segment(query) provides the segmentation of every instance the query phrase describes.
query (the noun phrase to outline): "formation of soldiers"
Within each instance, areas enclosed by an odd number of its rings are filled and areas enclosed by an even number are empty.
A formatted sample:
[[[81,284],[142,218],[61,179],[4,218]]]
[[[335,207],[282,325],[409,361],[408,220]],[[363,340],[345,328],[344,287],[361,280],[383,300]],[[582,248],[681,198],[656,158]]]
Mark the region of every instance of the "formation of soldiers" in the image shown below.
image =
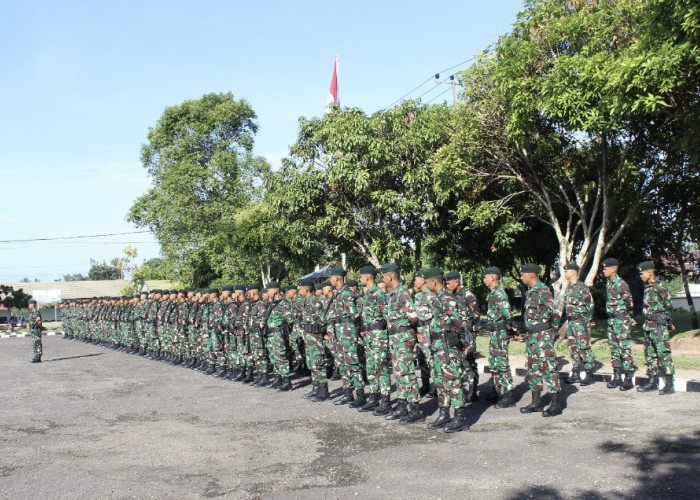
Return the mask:
[[[329,281],[300,280],[299,285],[283,287],[270,281],[264,289],[257,285],[225,286],[221,289],[156,290],[133,296],[66,301],[61,310],[66,338],[107,345],[114,349],[197,370],[221,378],[282,391],[293,390],[292,375],[311,375],[312,390],[303,397],[317,403],[331,399],[328,379],[342,380],[342,395],[332,400],[335,405],[343,405],[406,424],[425,420],[419,405],[422,396],[437,397],[439,415],[427,427],[454,433],[468,428],[466,406],[477,400],[476,325],[490,336],[488,361],[493,389],[489,399],[497,410],[514,406],[513,381],[508,355],[509,342],[514,336],[526,341],[527,378],[533,401],[520,409],[521,413],[540,412],[546,417],[562,414],[561,390],[554,344],[563,317],[549,288],[539,280],[540,266],[533,264],[521,265],[521,280],[527,287],[520,329],[515,328],[509,299],[500,285],[501,271],[494,266],[483,270],[483,282],[490,289],[483,317],[475,295],[461,286],[459,273],[445,273],[437,266],[417,272],[410,290],[401,280],[398,265],[389,262],[378,270],[371,264],[360,269],[361,295],[356,281],[345,280],[345,269],[331,268]],[[673,392],[673,369],[668,338],[670,303],[667,292],[654,278],[653,263],[642,263],[638,269],[647,285],[645,296],[645,331],[649,336],[645,351],[651,378],[639,391],[657,390],[659,377],[665,377],[664,394]],[[589,342],[594,302],[587,286],[578,280],[578,265],[566,265],[567,286],[563,301],[573,370],[566,383],[593,384],[594,359]],[[608,329],[615,374],[608,387],[630,388],[629,325],[632,320],[629,288],[617,275],[617,261],[608,258],[602,266],[608,281]],[[546,409],[542,397],[545,385],[552,398]],[[395,400],[391,399],[393,381]]]

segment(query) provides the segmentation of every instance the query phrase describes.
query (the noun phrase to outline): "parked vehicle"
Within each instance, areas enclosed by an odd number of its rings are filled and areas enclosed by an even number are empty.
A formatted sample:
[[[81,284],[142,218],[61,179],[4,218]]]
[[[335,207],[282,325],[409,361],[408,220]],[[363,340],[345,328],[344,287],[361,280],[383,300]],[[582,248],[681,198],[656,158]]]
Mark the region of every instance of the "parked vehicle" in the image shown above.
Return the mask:
[[[27,320],[25,316],[10,316],[8,319],[7,323],[8,327],[8,330],[12,330],[17,327],[26,327],[27,325]]]

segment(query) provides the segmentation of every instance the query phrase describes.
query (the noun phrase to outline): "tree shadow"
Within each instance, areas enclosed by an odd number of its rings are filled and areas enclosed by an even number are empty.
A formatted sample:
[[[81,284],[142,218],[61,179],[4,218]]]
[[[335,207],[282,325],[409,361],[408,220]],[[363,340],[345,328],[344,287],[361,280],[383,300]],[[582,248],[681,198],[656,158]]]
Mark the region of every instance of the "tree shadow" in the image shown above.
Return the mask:
[[[89,354],[76,356],[57,358],[42,360],[42,362],[50,362],[68,360],[82,358],[90,357],[99,356],[103,355],[105,353],[95,353],[93,354]]]

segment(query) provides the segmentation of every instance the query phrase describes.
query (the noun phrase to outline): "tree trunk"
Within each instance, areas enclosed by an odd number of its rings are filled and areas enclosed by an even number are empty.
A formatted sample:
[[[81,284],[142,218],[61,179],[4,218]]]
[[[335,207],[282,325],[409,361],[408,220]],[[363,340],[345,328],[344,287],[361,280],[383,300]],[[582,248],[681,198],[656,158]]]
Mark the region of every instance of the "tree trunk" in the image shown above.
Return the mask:
[[[422,241],[420,237],[418,237],[415,242],[414,255],[414,264],[416,272],[422,268],[421,253],[422,255]]]
[[[687,301],[691,315],[692,328],[697,329],[699,328],[697,312],[694,305],[694,301],[690,291],[689,283],[687,273],[683,259],[683,254],[682,250],[678,248],[674,248],[674,253],[680,267],[681,276]]]

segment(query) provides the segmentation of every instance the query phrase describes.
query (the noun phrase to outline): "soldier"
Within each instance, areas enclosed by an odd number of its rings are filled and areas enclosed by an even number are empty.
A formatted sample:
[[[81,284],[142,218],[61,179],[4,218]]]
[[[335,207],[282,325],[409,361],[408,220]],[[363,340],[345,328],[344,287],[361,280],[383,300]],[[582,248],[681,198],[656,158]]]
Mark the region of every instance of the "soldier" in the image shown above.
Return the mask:
[[[289,345],[292,351],[292,359],[293,361],[292,372],[306,372],[304,349],[304,337],[302,325],[302,318],[305,299],[299,297],[297,287],[293,285],[286,287],[286,298],[293,313],[293,322],[292,329],[289,335]]]
[[[628,284],[618,276],[619,260],[609,257],[602,262],[604,276],[607,278],[607,292],[606,311],[608,316],[607,327],[609,344],[611,351],[611,361],[613,369],[613,378],[607,385],[608,389],[618,387],[623,391],[633,389],[634,364],[631,349],[631,326],[636,325],[636,321],[632,318],[633,306],[633,300]],[[624,382],[621,376],[624,371]]]
[[[431,393],[430,382],[431,371],[433,371],[433,378],[435,377],[430,338],[430,326],[432,319],[432,310],[430,304],[434,298],[434,293],[429,289],[426,281],[423,275],[423,271],[418,271],[414,278],[414,304],[418,318],[416,351],[418,365],[420,369],[422,383],[420,392],[422,396]],[[437,394],[431,394],[432,398]]]
[[[323,337],[325,330],[325,325],[323,321],[324,302],[313,293],[314,284],[312,279],[303,279],[300,284],[299,294],[301,294],[303,307],[301,324],[304,337],[306,362],[311,372],[312,391],[302,396],[315,402],[320,402],[329,399],[325,346],[323,342]]]
[[[387,320],[388,330],[392,359],[392,367],[397,389],[397,408],[385,417],[388,420],[400,419],[400,422],[405,424],[424,420],[425,417],[419,406],[420,398],[415,372],[414,354],[416,339],[415,326],[418,322],[418,317],[409,291],[400,281],[398,264],[388,263],[381,267],[384,283],[389,291],[385,316]]]
[[[273,367],[274,375],[272,379],[266,387],[275,388],[280,391],[289,391],[293,389],[291,381],[291,371],[287,355],[288,349],[288,338],[294,319],[294,314],[287,299],[280,297],[280,287],[278,282],[270,281],[268,287],[269,305],[266,324],[267,332],[267,341],[269,356]]]
[[[562,413],[561,391],[558,373],[556,369],[556,356],[554,344],[554,338],[560,322],[560,316],[554,305],[554,300],[551,291],[539,280],[540,268],[537,264],[525,264],[520,266],[521,280],[528,288],[525,299],[524,314],[526,332],[527,379],[532,395],[532,403],[520,409],[521,413],[543,412],[544,417],[556,416]],[[545,382],[552,397],[550,406],[545,410],[540,397]]]
[[[234,323],[234,330],[236,339],[237,355],[236,366],[238,370],[234,378],[235,381],[244,381],[248,378],[252,379],[253,368],[248,362],[250,355],[250,343],[249,338],[248,323],[251,305],[248,292],[245,286],[236,284],[235,289],[236,297],[239,302],[237,314]]]
[[[252,303],[249,318],[248,330],[250,333],[250,343],[251,347],[250,351],[249,362],[250,366],[254,367],[257,374],[256,378],[252,379],[252,370],[245,380],[250,380],[251,385],[257,387],[263,387],[269,384],[268,367],[265,333],[264,334],[268,303],[264,300],[262,300],[260,287],[256,285],[250,285],[250,296]]]
[[[448,290],[452,293],[457,304],[464,331],[466,355],[466,360],[463,383],[469,399],[473,402],[478,400],[477,391],[479,381],[478,372],[478,366],[476,360],[476,337],[474,333],[474,327],[480,316],[479,306],[475,295],[461,286],[461,274],[457,272],[450,272],[445,275],[445,279]]]
[[[389,356],[387,324],[384,314],[387,303],[386,293],[380,290],[375,283],[377,271],[373,265],[368,265],[359,269],[360,281],[364,290],[364,295],[361,301],[362,317],[362,323],[360,335],[364,344],[366,359],[366,371],[369,396],[366,403],[359,408],[360,412],[374,411],[375,416],[386,415],[391,409],[390,399],[391,385],[389,370]]]
[[[43,352],[41,333],[44,328],[42,322],[40,313],[37,306],[37,301],[33,299],[30,299],[28,305],[30,312],[28,320],[28,324],[33,342],[33,347],[34,357],[29,361],[32,363],[40,363]]]
[[[664,387],[658,391],[660,395],[675,393],[673,377],[675,372],[671,354],[669,330],[675,330],[671,316],[672,306],[668,292],[664,286],[657,280],[653,261],[644,261],[637,266],[642,280],[645,284],[644,293],[644,320],[645,348],[644,352],[648,373],[648,380],[646,384],[637,388],[638,392],[647,392],[658,389],[658,380],[663,377],[665,382]]]
[[[565,276],[569,284],[564,295],[564,305],[568,321],[568,327],[567,336],[569,351],[572,361],[572,373],[565,382],[570,383],[580,382],[582,386],[589,385],[594,382],[592,372],[595,361],[591,348],[590,332],[589,327],[592,321],[594,308],[592,296],[587,285],[579,280],[579,266],[572,261],[565,266]],[[579,377],[582,371],[585,377]]]
[[[213,375],[218,378],[224,378],[228,376],[228,359],[231,348],[230,343],[229,326],[230,314],[229,307],[233,290],[233,287],[229,285],[224,285],[221,289],[220,297],[217,303],[220,310],[220,315],[216,332],[217,341],[213,350],[213,359],[216,369]]]
[[[483,282],[490,290],[487,301],[487,318],[486,329],[490,332],[489,351],[489,367],[492,374],[492,381],[496,395],[500,397],[493,408],[500,409],[511,407],[514,403],[512,391],[514,387],[508,352],[510,340],[508,330],[511,319],[511,310],[507,294],[500,286],[501,270],[497,267],[488,267],[483,272],[484,276]]]

